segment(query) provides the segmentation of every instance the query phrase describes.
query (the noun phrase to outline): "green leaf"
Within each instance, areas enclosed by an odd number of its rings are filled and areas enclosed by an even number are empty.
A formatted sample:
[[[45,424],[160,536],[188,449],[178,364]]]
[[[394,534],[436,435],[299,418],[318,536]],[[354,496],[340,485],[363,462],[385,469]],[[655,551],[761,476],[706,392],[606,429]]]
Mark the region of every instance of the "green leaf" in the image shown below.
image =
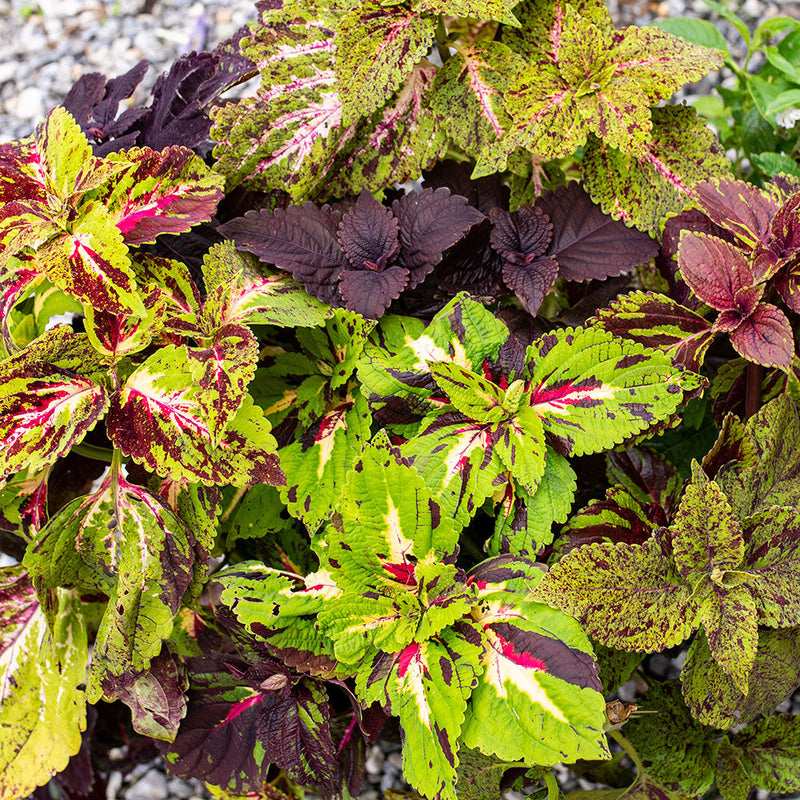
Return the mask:
[[[459,800],[486,800],[500,795],[500,782],[505,772],[512,768],[520,766],[519,762],[505,762],[486,755],[479,751],[462,746],[459,750],[459,762],[457,770],[457,789]]]
[[[591,139],[586,147],[581,164],[583,185],[605,213],[658,237],[666,218],[682,211],[690,201],[690,189],[695,182],[730,173],[730,164],[713,134],[693,109],[685,106],[666,106],[652,110],[653,126],[645,155],[639,158],[610,147],[598,138]]]
[[[343,16],[337,28],[335,42],[337,75],[342,98],[342,123],[347,126],[378,109],[399,87],[414,65],[428,50],[433,39],[436,23],[434,16],[421,15],[403,6],[386,6],[375,0],[367,0]]]
[[[433,378],[455,408],[463,414],[480,423],[498,423],[508,414],[505,407],[505,392],[492,382],[451,361],[428,361],[427,367]]]
[[[625,726],[625,735],[640,756],[644,767],[655,779],[665,784],[678,783],[685,794],[693,796],[703,795],[711,786],[714,779],[715,750],[713,729],[705,727],[694,720],[683,702],[680,685],[677,681],[669,681],[650,688],[639,703],[640,714],[636,714]]]
[[[582,454],[606,449],[670,416],[680,404],[682,392],[698,387],[700,378],[690,373],[678,372],[664,355],[594,328],[584,329],[561,329],[542,336],[529,347],[527,353],[527,369],[530,375],[530,388],[526,398],[532,409],[541,417],[545,432],[559,441],[561,452]]]
[[[691,586],[683,580],[664,551],[660,538],[654,536],[641,545],[601,543],[586,545],[570,552],[552,568],[532,594],[533,599],[547,603],[575,617],[593,638],[605,645],[628,651],[657,652],[684,641],[697,626],[698,603],[691,595]]]
[[[4,797],[24,797],[66,768],[70,758],[78,753],[81,746],[81,732],[86,728],[86,702],[83,688],[86,678],[87,656],[87,634],[78,593],[71,590],[56,590],[53,599],[54,627],[48,626],[44,609],[37,600],[31,579],[21,566],[0,568],[0,596],[3,600],[0,622],[0,794]]]
[[[462,733],[464,744],[505,760],[520,760],[545,766],[561,762],[570,763],[580,759],[609,758],[604,736],[605,708],[597,668],[588,639],[576,622],[565,615],[538,603],[514,598],[502,591],[483,594],[472,612],[472,618],[482,631],[487,643],[481,660],[485,669],[471,697]]]
[[[689,17],[680,16],[655,20],[648,25],[654,27],[694,44],[709,48],[719,49],[727,53],[729,48],[726,39],[714,24],[708,20]]]
[[[417,11],[454,17],[468,17],[480,20],[494,20],[503,24],[518,27],[519,23],[512,11],[518,0],[414,0],[412,7]]]
[[[193,553],[190,534],[185,525],[164,502],[141,487],[129,483],[111,471],[94,494],[76,499],[63,508],[37,535],[26,556],[25,562],[32,575],[45,589],[63,585],[77,585],[108,594],[109,602],[99,627],[90,677],[90,690],[95,700],[103,694],[100,685],[106,675],[121,675],[131,670],[145,670],[171,632],[175,615],[192,576]]]
[[[800,167],[795,159],[779,153],[770,152],[750,153],[750,158],[753,163],[769,177],[773,177],[780,174],[786,174],[796,178],[800,178]]]
[[[681,676],[684,700],[693,715],[700,723],[725,729],[745,723],[758,716],[772,714],[778,704],[787,699],[800,683],[800,633],[797,628],[772,630],[764,629],[759,630],[758,648],[751,672],[746,696],[738,689],[732,677],[725,673],[711,655],[705,635],[701,629],[690,647]]]

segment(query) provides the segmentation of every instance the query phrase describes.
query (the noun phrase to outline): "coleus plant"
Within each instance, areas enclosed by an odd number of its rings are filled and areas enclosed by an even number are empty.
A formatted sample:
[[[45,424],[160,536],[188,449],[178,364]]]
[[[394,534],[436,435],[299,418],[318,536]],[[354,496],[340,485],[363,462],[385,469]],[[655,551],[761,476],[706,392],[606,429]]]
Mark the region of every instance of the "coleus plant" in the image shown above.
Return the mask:
[[[260,0],[255,23],[212,52],[182,56],[157,85],[150,108],[118,111],[141,77],[142,66],[117,79],[86,77],[28,138],[0,145],[0,548],[17,562],[0,570],[0,795],[22,799],[52,778],[47,796],[86,796],[109,747],[126,744],[130,763],[156,740],[171,774],[203,779],[217,797],[356,797],[363,788],[365,749],[378,738],[401,738],[404,774],[417,797],[493,800],[510,787],[558,796],[557,762],[605,782],[618,797],[702,796],[714,783],[725,798],[744,799],[753,785],[785,792],[798,787],[798,717],[774,711],[800,684],[797,603],[800,364],[794,356],[798,322],[795,232],[798,186],[783,175],[762,188],[730,180],[724,154],[696,112],[682,106],[647,107],[719,64],[720,54],[653,30],[615,30],[600,0],[529,2],[454,0],[389,4]],[[645,654],[666,651],[687,656],[677,683],[656,677]],[[638,701],[648,715],[614,697],[634,672],[655,684]],[[221,91],[258,73],[256,96],[219,105]],[[734,358],[722,331],[749,362]]]

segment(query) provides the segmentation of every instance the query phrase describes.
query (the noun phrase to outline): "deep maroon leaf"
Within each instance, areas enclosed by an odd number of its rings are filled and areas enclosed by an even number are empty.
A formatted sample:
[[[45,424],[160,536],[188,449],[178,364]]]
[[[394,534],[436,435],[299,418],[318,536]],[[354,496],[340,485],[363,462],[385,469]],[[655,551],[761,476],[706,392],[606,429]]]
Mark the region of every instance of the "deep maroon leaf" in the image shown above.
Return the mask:
[[[263,261],[288,271],[305,286],[308,291],[319,299],[334,305],[340,305],[337,283],[342,270],[350,266],[337,238],[337,230],[342,214],[325,206],[319,208],[309,201],[301,207],[295,206],[283,209],[252,211],[219,227],[220,233],[234,241],[238,249],[253,253]]]
[[[635,447],[624,451],[612,451],[607,454],[609,475],[612,480],[633,488],[652,501],[663,507],[668,519],[677,503],[681,487],[681,481],[677,469],[669,462],[653,451]]]
[[[535,316],[542,302],[552,287],[558,274],[559,266],[556,260],[551,257],[542,257],[534,259],[530,264],[518,265],[512,262],[506,262],[503,268],[503,278],[507,286],[515,292],[524,307],[531,315]]]
[[[794,354],[794,342],[791,326],[784,313],[771,304],[759,303],[752,314],[737,328],[730,333],[731,342],[738,353],[748,360],[766,366],[775,366],[785,370],[789,368]]]
[[[453,245],[474,225],[484,219],[484,215],[476,209],[469,206],[465,197],[450,194],[447,188],[434,189],[425,189],[418,194],[412,192],[393,202],[392,208],[398,221],[401,250],[400,260],[409,271],[408,289],[412,289],[419,284],[441,259],[444,251]]]
[[[770,221],[779,208],[777,201],[767,193],[752,184],[729,178],[715,181],[702,181],[692,186],[692,192],[702,209],[713,222],[729,231],[746,244],[752,247],[759,241],[765,240],[768,234]]]
[[[435,165],[431,170],[423,172],[423,185],[427,188],[435,189],[445,187],[450,190],[451,194],[464,196],[470,205],[487,215],[494,208],[507,209],[510,192],[508,187],[504,186],[497,175],[489,175],[474,180],[470,177],[474,166],[467,162],[458,162],[451,160],[443,160]]]
[[[522,206],[517,211],[509,213],[500,209],[493,209],[489,215],[493,226],[490,236],[490,244],[502,256],[506,263],[521,266],[530,264],[535,258],[545,252],[552,239],[552,225],[549,219],[540,209],[529,206]]]
[[[600,279],[618,275],[646,262],[658,252],[658,244],[645,233],[630,227],[606,214],[577,183],[572,182],[568,186],[545,192],[538,200],[535,206],[545,213],[552,223],[552,239],[546,254],[558,260],[560,277],[570,280]]]
[[[376,319],[381,317],[392,301],[398,297],[408,282],[408,270],[399,266],[393,266],[381,271],[361,270],[347,270],[342,272],[339,285],[339,290],[346,308],[369,318]]]
[[[765,280],[782,270],[788,275],[794,273],[795,281],[800,263],[800,194],[791,197],[779,210],[771,222],[766,240],[757,244],[753,253],[753,272],[758,280]],[[794,301],[800,307],[799,297]],[[784,297],[788,305],[792,306],[791,302]]]
[[[383,270],[389,263],[399,248],[398,233],[398,223],[390,208],[383,206],[367,191],[363,190],[354,206],[344,214],[338,228],[338,240],[352,266],[358,270],[366,269],[374,271]]]
[[[704,302],[721,311],[737,309],[736,293],[741,289],[753,286],[755,282],[750,266],[743,252],[732,244],[713,236],[696,233],[685,232],[681,235],[678,260],[683,278],[697,296]]]

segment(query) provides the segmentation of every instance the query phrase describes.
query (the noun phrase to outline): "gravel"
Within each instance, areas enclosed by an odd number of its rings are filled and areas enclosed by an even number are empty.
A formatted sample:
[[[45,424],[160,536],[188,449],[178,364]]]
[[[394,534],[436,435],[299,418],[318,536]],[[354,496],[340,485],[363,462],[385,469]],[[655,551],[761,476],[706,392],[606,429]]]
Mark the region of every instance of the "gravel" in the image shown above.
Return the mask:
[[[83,74],[100,71],[109,78],[122,74],[144,57],[150,61],[149,71],[129,102],[144,104],[157,77],[180,55],[191,50],[210,49],[255,16],[255,0],[224,0],[220,2],[196,2],[185,0],[0,0],[0,39],[4,44],[5,59],[0,64],[0,142],[28,135],[51,108],[60,103],[72,85]],[[167,779],[160,759],[125,773],[112,768],[107,777],[107,800],[204,800],[210,796],[200,780]],[[742,54],[740,37],[728,22],[716,19],[701,0],[608,0],[616,25],[645,24],[656,18],[684,15],[714,19],[740,58]],[[398,745],[380,742],[369,750],[367,761],[367,781],[360,800],[377,800],[387,788],[404,788]],[[800,1],[733,0],[727,5],[752,26],[779,15],[800,18]],[[731,78],[723,71],[690,88],[683,97],[707,93],[717,84]],[[558,766],[557,770],[564,789],[595,788]],[[653,666],[671,675],[677,667],[666,659],[662,665],[655,656]],[[781,710],[800,710],[800,691]],[[632,700],[642,689],[632,684],[621,691],[629,691]],[[758,792],[759,799],[768,796],[766,792]]]

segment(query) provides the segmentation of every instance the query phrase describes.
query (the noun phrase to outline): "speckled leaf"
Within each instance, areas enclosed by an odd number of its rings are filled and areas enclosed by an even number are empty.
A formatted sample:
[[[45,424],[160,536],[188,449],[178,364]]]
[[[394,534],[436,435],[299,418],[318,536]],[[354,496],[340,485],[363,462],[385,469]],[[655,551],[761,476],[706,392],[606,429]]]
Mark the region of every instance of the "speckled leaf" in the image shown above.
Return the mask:
[[[710,787],[714,779],[715,748],[713,743],[714,731],[701,725],[692,718],[683,701],[678,681],[669,681],[650,688],[638,704],[641,711],[650,713],[638,714],[625,725],[625,735],[639,754],[648,773],[664,784],[679,783],[683,792],[693,796],[703,795]]]
[[[33,265],[31,260],[22,261],[16,258],[11,258],[7,263],[0,267],[0,329],[2,333],[4,350],[9,353],[14,351],[16,344],[13,334],[13,323],[12,312],[17,303],[34,290],[45,280],[44,274]],[[3,255],[0,251],[0,260]]]
[[[280,462],[286,476],[286,486],[281,488],[281,496],[291,513],[305,524],[312,534],[326,521],[339,503],[346,476],[370,435],[371,416],[366,402],[358,389],[354,388],[346,396],[333,399],[320,416],[292,443],[280,451]]]
[[[203,374],[202,365],[192,359],[189,348],[170,345],[162,348],[131,374],[112,403],[108,423],[109,436],[123,452],[162,476],[182,477],[194,482],[247,484],[258,481],[281,485],[285,480],[275,453],[276,442],[269,432],[270,427],[262,413],[246,395],[216,442],[206,406],[206,394],[200,384]]]
[[[791,324],[782,310],[768,303],[758,303],[752,314],[730,333],[730,340],[737,352],[748,360],[766,366],[775,366],[787,372],[795,355],[795,345]]]
[[[87,656],[87,636],[79,596],[75,591],[57,590],[55,602],[54,627],[49,627],[30,578],[20,565],[0,569],[0,724],[0,796],[11,798],[25,797],[67,766],[69,760],[81,748],[81,733],[86,727],[85,697],[83,688],[86,678]]]
[[[35,264],[60,288],[96,309],[114,313],[146,316],[146,311],[137,290],[127,248],[120,232],[116,229],[106,208],[98,202],[92,202],[81,209],[81,215],[69,232],[56,237],[36,250]]]
[[[553,540],[552,524],[565,522],[574,499],[576,487],[576,474],[566,459],[547,446],[544,473],[536,491],[532,496],[516,481],[510,479],[495,514],[494,536],[487,543],[487,554],[492,555],[506,553],[534,557]]]
[[[81,441],[105,414],[109,407],[109,399],[105,389],[90,379],[81,377],[70,370],[59,368],[43,360],[9,370],[6,366],[0,392],[0,481],[22,469],[50,466]]]
[[[607,454],[607,475],[611,484],[621,484],[641,503],[659,505],[668,520],[676,507],[683,482],[675,466],[659,454],[646,448],[634,447],[627,450],[613,451]],[[654,516],[659,513],[651,508],[651,512]]]
[[[469,155],[477,156],[489,144],[503,136],[511,123],[502,101],[512,82],[525,66],[524,60],[506,45],[494,40],[460,47],[437,72],[432,88],[430,104],[450,138]]]
[[[759,716],[772,714],[776,706],[788,698],[800,683],[800,633],[797,628],[771,630],[762,628],[759,632],[757,653],[752,668],[746,696],[739,690],[730,676],[724,672],[711,655],[704,632],[700,631],[691,646],[681,676],[683,699],[694,717],[703,724],[725,729],[745,723]]]
[[[660,350],[669,356],[675,363],[697,372],[703,364],[707,350],[714,336],[710,323],[697,314],[664,295],[637,291],[626,295],[612,303],[608,308],[599,310],[591,323],[616,336],[636,341],[649,348]]]
[[[232,242],[224,242],[213,246],[204,259],[203,270],[207,293],[207,298],[203,308],[203,315],[210,325],[267,324],[294,327],[320,326],[333,312],[328,306],[306,292],[296,280],[282,273],[272,274],[257,263],[253,257],[237,252]]]
[[[486,798],[500,796],[500,783],[505,772],[510,769],[519,766],[518,762],[511,762],[499,761],[495,758],[486,755],[476,749],[471,749],[462,745],[458,751],[459,762],[457,770],[457,788],[459,800],[486,800]]]
[[[516,0],[414,0],[412,7],[417,11],[455,17],[469,17],[481,20],[492,20],[516,27],[520,24],[512,12],[513,7],[517,4]]]
[[[640,158],[616,150],[596,138],[590,139],[581,162],[583,185],[606,213],[657,237],[665,219],[683,210],[691,198],[691,187],[699,181],[730,173],[730,165],[714,135],[692,108],[684,106],[668,106],[652,110],[653,126],[645,155]]]
[[[375,657],[365,682],[360,673],[357,687],[366,702],[378,702],[389,705],[393,714],[398,715],[403,735],[403,772],[409,783],[425,795],[443,800],[457,800],[455,789],[458,741],[468,697],[478,675],[481,648],[474,630],[459,631],[447,628],[435,639],[408,645],[403,651],[391,655],[382,653]]]
[[[191,534],[165,503],[142,487],[131,484],[110,472],[94,494],[76,499],[63,508],[39,533],[26,555],[26,564],[34,577],[47,589],[62,585],[77,585],[105,593],[111,598],[98,630],[89,684],[94,701],[102,695],[101,681],[108,675],[120,676],[131,670],[145,670],[172,630],[173,619],[192,575]]]
[[[593,759],[609,757],[604,735],[605,705],[590,643],[578,624],[564,614],[541,604],[510,597],[506,592],[490,592],[482,596],[471,615],[486,641],[482,662],[485,669],[470,699],[462,735],[465,744],[507,760],[520,760],[546,766],[561,762],[571,763],[581,758]]]
[[[572,551],[554,565],[533,593],[533,598],[559,608],[578,619],[591,636],[605,645],[628,651],[658,652],[683,641],[697,626],[698,603],[692,596],[691,586],[683,580],[664,551],[659,537],[652,537],[640,545],[602,543],[590,544]]]
[[[720,761],[717,767],[719,787],[727,800],[745,800],[752,785],[768,791],[786,793],[800,790],[800,717],[783,714],[754,722],[724,740],[720,747]],[[735,758],[739,767],[732,769],[731,757]]]
[[[154,242],[159,234],[177,234],[187,231],[193,226],[211,218],[222,195],[223,178],[211,169],[189,149],[181,146],[171,146],[158,153],[147,147],[135,148],[108,156],[110,162],[121,160],[133,163],[133,167],[106,191],[102,191],[95,197],[108,208],[110,221],[121,233],[124,242],[130,246]]]
[[[701,379],[692,373],[678,372],[665,355],[626,340],[618,339],[596,328],[561,330],[542,336],[528,348],[527,357],[531,385],[525,400],[541,418],[546,433],[556,437],[564,454],[581,454],[606,449],[670,416],[681,402],[683,392],[698,387]]]
[[[397,90],[416,62],[428,51],[434,35],[436,20],[434,16],[420,15],[403,6],[386,6],[372,0],[358,5],[341,19],[337,28],[335,40],[337,77],[342,100],[342,123],[348,125],[378,109]]]

